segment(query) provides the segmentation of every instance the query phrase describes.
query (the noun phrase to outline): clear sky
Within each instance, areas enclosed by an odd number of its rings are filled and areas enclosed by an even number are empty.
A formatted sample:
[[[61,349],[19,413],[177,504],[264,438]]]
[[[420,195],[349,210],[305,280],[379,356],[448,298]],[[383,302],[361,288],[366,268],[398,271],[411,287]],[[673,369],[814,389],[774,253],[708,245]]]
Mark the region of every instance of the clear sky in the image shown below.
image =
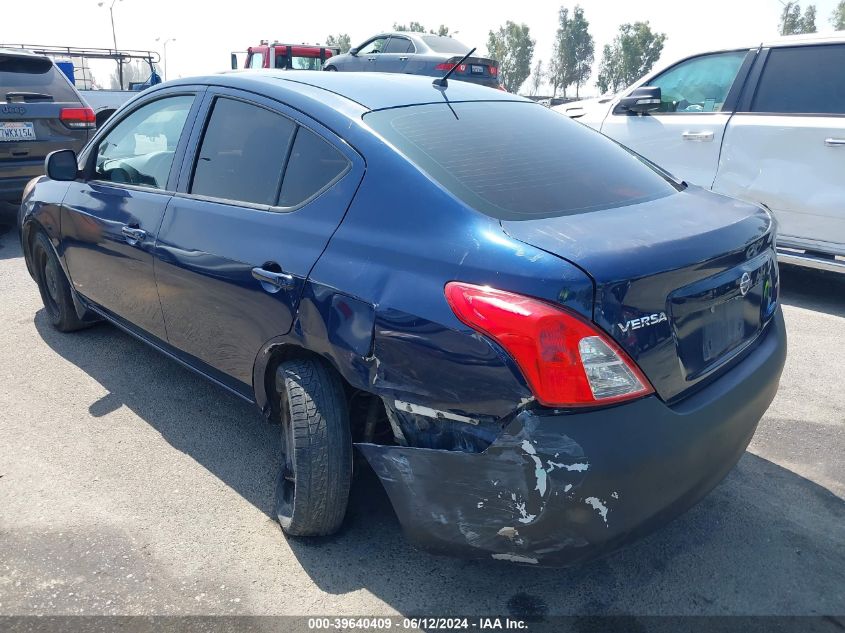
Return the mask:
[[[445,23],[465,44],[485,50],[488,31],[510,21],[527,23],[536,42],[534,59],[549,59],[560,5],[572,8],[576,3],[540,0],[470,2],[450,0],[380,0],[354,1],[252,0],[248,2],[184,0],[116,0],[114,14],[118,48],[161,49],[161,42],[168,38],[176,38],[167,45],[168,78],[228,70],[230,51],[242,50],[262,39],[312,43],[323,42],[329,33],[347,32],[355,45],[378,31],[390,29],[394,22],[418,21],[430,29]],[[776,36],[781,7],[780,0],[709,0],[701,3],[682,0],[580,0],[595,41],[597,67],[603,45],[611,41],[621,23],[647,19],[654,29],[668,34],[661,63],[698,51],[725,46],[750,45]],[[96,0],[29,0],[21,4],[19,20],[8,7],[0,24],[0,43],[26,43],[89,47],[112,47],[108,0],[101,8]],[[838,0],[816,0],[818,32],[832,32],[829,18]],[[584,93],[595,93],[595,74]]]

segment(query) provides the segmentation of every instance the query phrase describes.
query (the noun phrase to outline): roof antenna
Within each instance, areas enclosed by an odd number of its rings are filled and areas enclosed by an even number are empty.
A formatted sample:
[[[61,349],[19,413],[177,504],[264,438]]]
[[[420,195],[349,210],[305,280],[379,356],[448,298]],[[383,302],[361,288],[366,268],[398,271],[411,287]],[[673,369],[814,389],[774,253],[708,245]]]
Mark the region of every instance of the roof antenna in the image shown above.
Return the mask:
[[[451,74],[462,64],[475,52],[476,48],[474,47],[450,69],[443,78],[438,78],[433,81],[433,86],[444,88],[448,87],[448,83],[447,81]]]

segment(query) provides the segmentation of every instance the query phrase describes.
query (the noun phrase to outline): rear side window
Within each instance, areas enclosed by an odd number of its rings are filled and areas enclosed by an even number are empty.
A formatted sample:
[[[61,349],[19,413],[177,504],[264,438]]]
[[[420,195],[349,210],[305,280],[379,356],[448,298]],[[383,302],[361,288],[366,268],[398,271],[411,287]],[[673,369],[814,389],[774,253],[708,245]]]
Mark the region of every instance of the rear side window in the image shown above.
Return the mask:
[[[384,51],[386,53],[401,54],[411,52],[413,47],[409,39],[397,37],[391,37]]]
[[[540,105],[522,102],[466,102],[397,108],[369,113],[363,119],[420,168],[468,205],[492,217],[503,220],[515,220],[562,216],[633,204],[667,196],[677,191],[678,187],[640,159],[614,142],[581,124]]]
[[[751,109],[756,112],[794,114],[845,114],[845,59],[845,44],[775,48],[770,51]]]
[[[200,146],[190,191],[194,194],[262,205],[274,205],[277,199],[283,166],[296,126],[290,119],[259,106],[231,99],[217,98]]]
[[[18,93],[32,93],[28,96],[23,94],[22,100],[35,100],[40,96],[46,96],[57,102],[80,102],[79,97],[63,74],[53,63],[50,59],[39,57],[32,57],[0,55],[0,101],[8,101],[11,94]]]
[[[351,167],[348,159],[331,145],[307,129],[299,127],[285,173],[278,205],[284,207],[291,207],[299,205],[319,193],[341,177]]]

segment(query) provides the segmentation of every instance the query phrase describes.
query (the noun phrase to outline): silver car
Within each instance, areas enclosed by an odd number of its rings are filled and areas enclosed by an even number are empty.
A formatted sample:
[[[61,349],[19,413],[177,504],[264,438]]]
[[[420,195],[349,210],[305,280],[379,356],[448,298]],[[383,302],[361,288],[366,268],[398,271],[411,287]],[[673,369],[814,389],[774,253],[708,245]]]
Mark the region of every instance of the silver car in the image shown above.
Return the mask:
[[[471,48],[451,37],[415,32],[389,32],[379,34],[369,39],[362,44],[349,50],[347,54],[331,57],[324,70],[329,71],[378,72],[426,75],[435,77],[442,76],[460,62]],[[496,60],[478,57],[469,57],[455,69],[450,77],[491,87],[502,89],[499,77],[499,64]]]

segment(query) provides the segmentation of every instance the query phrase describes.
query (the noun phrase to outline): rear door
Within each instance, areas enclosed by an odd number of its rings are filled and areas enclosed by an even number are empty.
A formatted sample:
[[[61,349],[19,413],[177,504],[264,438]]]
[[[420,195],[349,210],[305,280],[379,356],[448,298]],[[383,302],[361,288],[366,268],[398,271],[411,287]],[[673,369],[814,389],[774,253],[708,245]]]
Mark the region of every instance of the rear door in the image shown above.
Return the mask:
[[[160,304],[155,285],[152,254],[158,229],[175,185],[174,165],[180,165],[179,155],[183,153],[190,124],[198,109],[198,90],[181,88],[158,92],[153,98],[137,105],[108,127],[102,137],[83,159],[87,162],[85,178],[71,183],[64,200],[62,215],[62,248],[73,285],[80,294],[117,317],[153,336],[166,341]]]
[[[707,54],[684,60],[651,79],[646,85],[661,88],[661,105],[659,110],[640,116],[620,106],[613,107],[601,127],[602,132],[646,157],[681,179],[708,188],[712,185],[718,163],[723,134],[744,78],[740,73],[744,61],[755,53],[745,50]]]
[[[375,65],[375,70],[381,72],[402,73],[408,64],[410,56],[414,53],[414,46],[409,38],[401,36],[391,36],[388,41],[382,53],[378,55]]]
[[[779,243],[834,252],[845,252],[845,90],[845,43],[774,48],[770,49],[759,62],[762,72],[755,92],[750,94],[728,126],[714,190],[754,202],[763,203],[773,210],[779,221]]]
[[[43,172],[43,162],[47,154],[57,149],[68,148],[80,151],[88,138],[89,128],[93,128],[93,116],[86,121],[81,98],[62,72],[46,57],[2,52],[0,56],[0,198],[19,202],[21,193],[27,181]]]
[[[251,388],[254,360],[265,342],[290,330],[307,276],[344,215],[363,174],[363,160],[338,137],[300,113],[263,97],[222,88],[209,93],[204,125],[196,125],[182,173],[178,191],[168,208],[158,238],[156,276],[170,344],[214,377],[235,390],[248,393]]]

